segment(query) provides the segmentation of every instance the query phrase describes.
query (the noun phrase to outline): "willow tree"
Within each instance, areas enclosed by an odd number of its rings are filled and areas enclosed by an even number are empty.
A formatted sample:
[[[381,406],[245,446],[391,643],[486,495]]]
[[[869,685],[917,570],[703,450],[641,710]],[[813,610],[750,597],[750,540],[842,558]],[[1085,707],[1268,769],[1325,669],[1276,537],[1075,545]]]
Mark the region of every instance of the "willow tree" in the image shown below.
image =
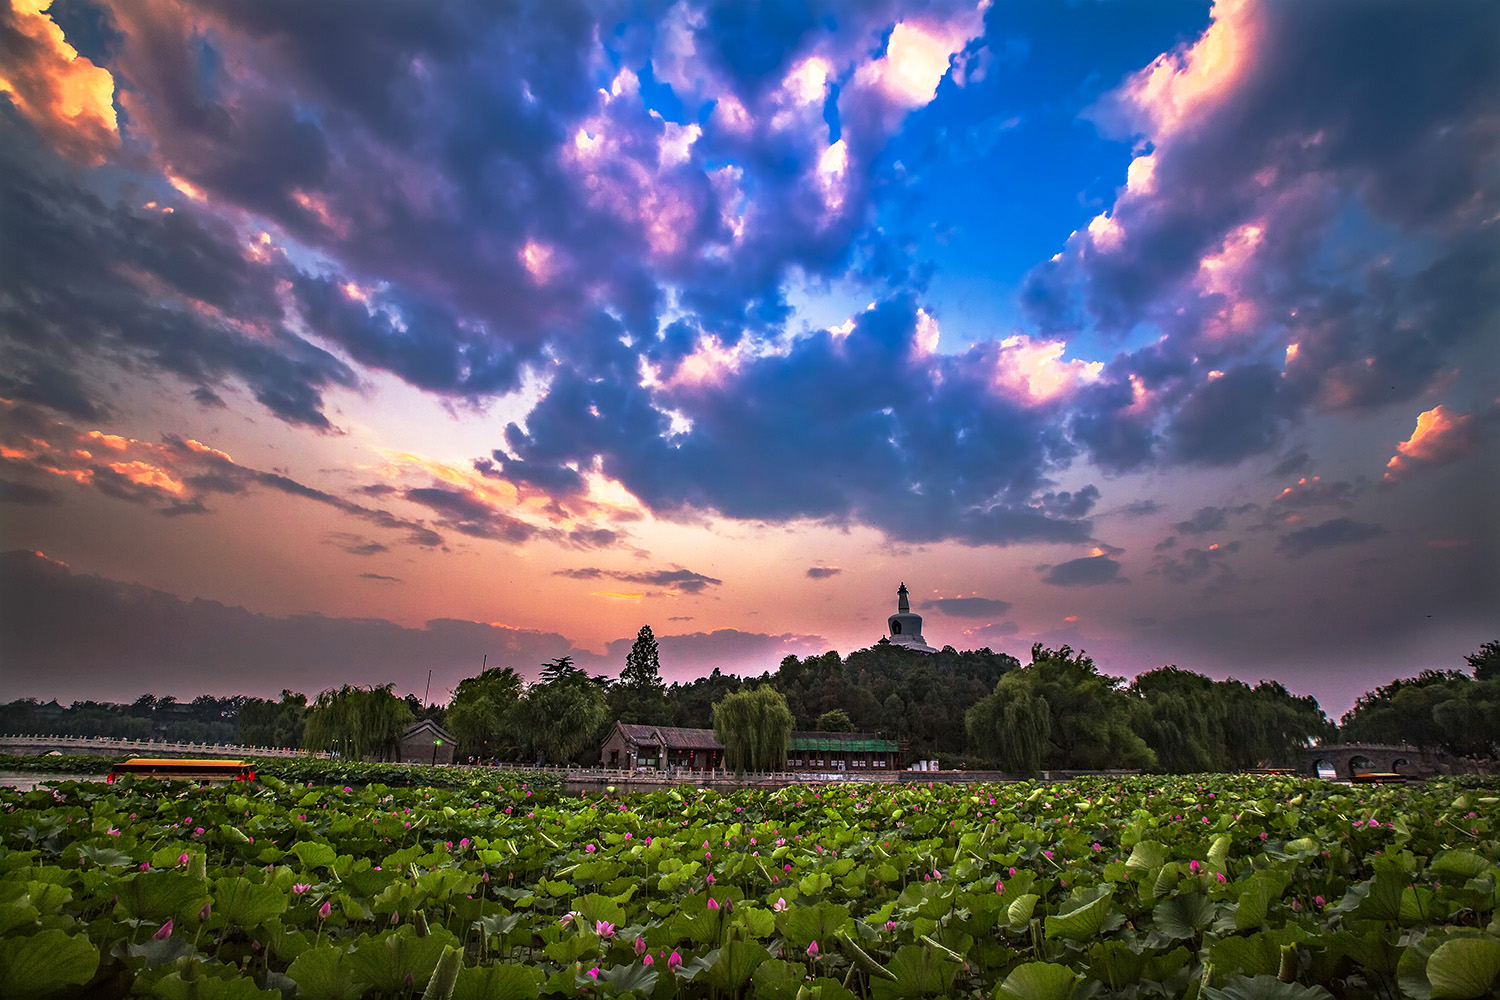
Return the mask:
[[[309,708],[304,729],[304,747],[313,750],[336,750],[347,759],[363,760],[370,756],[382,759],[391,755],[402,730],[414,720],[413,713],[405,701],[393,694],[393,683],[365,688],[347,685],[337,690],[324,690]]]
[[[1038,773],[1048,752],[1051,729],[1051,712],[1047,701],[1043,696],[997,690],[973,705],[965,715],[965,725],[971,745],[993,755],[1004,770],[1030,776]]]
[[[793,724],[793,717],[783,696],[768,684],[752,689],[744,690],[728,695],[713,706],[713,727],[717,738],[725,747],[725,765],[737,772],[781,770],[786,759],[788,743]]]
[[[457,686],[447,710],[446,725],[459,740],[463,752],[475,754],[483,758],[496,757],[510,758],[514,755],[520,742],[516,734],[516,707],[521,698],[523,686],[521,677],[510,667],[487,669],[477,676],[463,679]]]

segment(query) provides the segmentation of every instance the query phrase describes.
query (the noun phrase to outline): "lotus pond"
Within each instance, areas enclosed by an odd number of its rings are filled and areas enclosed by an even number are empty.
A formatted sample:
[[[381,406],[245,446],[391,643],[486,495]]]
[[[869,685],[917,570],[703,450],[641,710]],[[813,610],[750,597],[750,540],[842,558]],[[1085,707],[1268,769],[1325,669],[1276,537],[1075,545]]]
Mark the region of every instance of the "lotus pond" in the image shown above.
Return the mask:
[[[205,788],[146,780],[107,785],[67,781],[32,793],[0,788],[0,993],[7,997],[300,998],[314,1000],[426,996],[494,1000],[546,996],[840,998],[970,997],[1063,1000],[1070,998],[1472,998],[1493,996],[1500,976],[1498,793],[1451,782],[1354,788],[1304,779],[1203,776],[980,786],[850,784],[722,794],[692,789],[564,799],[555,788],[510,778],[457,788],[313,785],[270,777],[258,785]]]

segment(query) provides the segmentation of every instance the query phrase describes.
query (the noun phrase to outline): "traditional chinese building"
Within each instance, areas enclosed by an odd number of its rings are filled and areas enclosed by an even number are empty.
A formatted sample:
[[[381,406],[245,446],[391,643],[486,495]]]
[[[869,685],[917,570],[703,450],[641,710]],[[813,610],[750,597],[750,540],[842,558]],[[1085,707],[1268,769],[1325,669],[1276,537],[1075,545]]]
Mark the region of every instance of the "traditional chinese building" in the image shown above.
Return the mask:
[[[617,722],[601,747],[600,762],[602,766],[632,770],[646,769],[713,770],[724,767],[724,745],[717,740],[714,730],[632,724]],[[789,735],[786,770],[835,772],[876,773],[899,769],[902,765],[902,749],[896,741],[883,739],[876,733],[846,733],[815,731],[794,731]]]
[[[624,723],[617,721],[601,748],[601,765],[635,770],[641,768],[659,769],[682,768],[693,770],[713,770],[722,766],[724,749],[712,730]]]

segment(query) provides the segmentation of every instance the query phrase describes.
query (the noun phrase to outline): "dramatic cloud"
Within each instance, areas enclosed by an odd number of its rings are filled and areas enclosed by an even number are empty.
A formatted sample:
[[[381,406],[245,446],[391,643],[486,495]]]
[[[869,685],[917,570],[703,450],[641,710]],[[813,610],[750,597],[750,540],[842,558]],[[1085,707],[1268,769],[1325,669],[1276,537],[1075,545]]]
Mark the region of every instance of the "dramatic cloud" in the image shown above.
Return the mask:
[[[1386,480],[1393,479],[1418,467],[1445,465],[1466,457],[1479,449],[1481,424],[1473,414],[1453,414],[1440,405],[1422,413],[1418,416],[1415,430],[1407,440],[1399,442],[1396,447],[1397,454],[1391,458],[1387,465]]]
[[[1500,8],[1480,3],[1439,3],[1415,21],[1400,4],[1306,5],[1220,0],[1207,32],[1131,75],[1089,113],[1106,133],[1138,139],[1139,151],[1112,206],[1069,240],[1064,252],[1031,273],[1025,298],[1043,329],[1091,328],[1116,339],[1143,328],[1161,339],[1111,361],[1073,419],[1073,436],[1105,467],[1127,468],[1153,460],[1225,465],[1277,449],[1289,428],[1314,412],[1387,405],[1425,390],[1500,314],[1500,246],[1491,233],[1500,191],[1489,181],[1500,154],[1500,60],[1495,59]],[[1347,252],[1371,263],[1330,277],[1324,262]],[[1300,468],[1306,453],[1283,462],[1282,476]]]
[[[1364,542],[1385,534],[1385,528],[1379,524],[1358,522],[1349,518],[1335,518],[1314,526],[1286,533],[1277,541],[1277,551],[1294,558],[1302,557],[1319,550]]]
[[[1110,583],[1122,583],[1129,582],[1120,576],[1121,564],[1105,554],[1095,556],[1078,558],[1059,564],[1042,568],[1042,582],[1061,587],[1088,586]]]
[[[1001,616],[1012,607],[1011,602],[995,599],[976,597],[967,598],[945,598],[926,601],[921,606],[921,610],[934,610],[954,617],[975,618],[992,618]]]
[[[209,501],[215,496],[239,496],[258,488],[321,504],[378,527],[403,533],[406,543],[429,548],[442,545],[443,537],[421,522],[403,518],[383,509],[369,507],[306,485],[278,473],[261,471],[238,464],[226,453],[195,440],[169,435],[157,444],[94,430],[83,432],[63,422],[48,420],[33,408],[0,400],[0,468],[41,480],[90,487],[114,499],[153,507],[166,516],[209,513]],[[354,553],[366,555],[385,550],[386,545],[341,532],[330,537],[329,542]],[[47,487],[25,484],[46,491]]]
[[[1003,351],[990,344],[957,356],[924,353],[921,346],[922,314],[909,297],[878,303],[841,329],[812,332],[778,353],[716,357],[684,376],[692,358],[657,376],[653,394],[635,386],[640,358],[618,342],[582,369],[557,371],[548,394],[527,417],[527,426],[507,428],[507,446],[529,466],[585,466],[602,455],[602,469],[660,516],[690,516],[705,508],[731,517],[788,520],[804,518],[869,524],[910,542],[954,538],[969,544],[1086,540],[1097,487],[1062,494],[1044,491],[1045,471],[1071,453],[1056,429],[1055,411],[1067,394],[1017,401],[996,390],[994,381]],[[764,475],[766,460],[787,474]]]
[[[18,1],[0,8],[0,51],[5,57],[0,73],[0,93],[7,96],[15,110],[65,155],[97,166],[120,144],[113,101],[114,82],[109,72],[83,57],[66,40],[60,27],[44,12],[50,0],[28,3]]]

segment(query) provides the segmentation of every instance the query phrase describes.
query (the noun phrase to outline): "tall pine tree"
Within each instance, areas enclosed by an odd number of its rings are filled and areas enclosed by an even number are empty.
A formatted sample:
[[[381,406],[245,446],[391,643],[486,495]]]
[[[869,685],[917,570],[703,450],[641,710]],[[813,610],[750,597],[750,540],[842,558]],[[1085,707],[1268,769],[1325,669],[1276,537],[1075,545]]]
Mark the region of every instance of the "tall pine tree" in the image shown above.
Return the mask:
[[[619,677],[621,685],[641,691],[659,692],[665,690],[660,674],[658,646],[651,628],[648,624],[641,627],[631,649],[626,658],[626,664]]]

